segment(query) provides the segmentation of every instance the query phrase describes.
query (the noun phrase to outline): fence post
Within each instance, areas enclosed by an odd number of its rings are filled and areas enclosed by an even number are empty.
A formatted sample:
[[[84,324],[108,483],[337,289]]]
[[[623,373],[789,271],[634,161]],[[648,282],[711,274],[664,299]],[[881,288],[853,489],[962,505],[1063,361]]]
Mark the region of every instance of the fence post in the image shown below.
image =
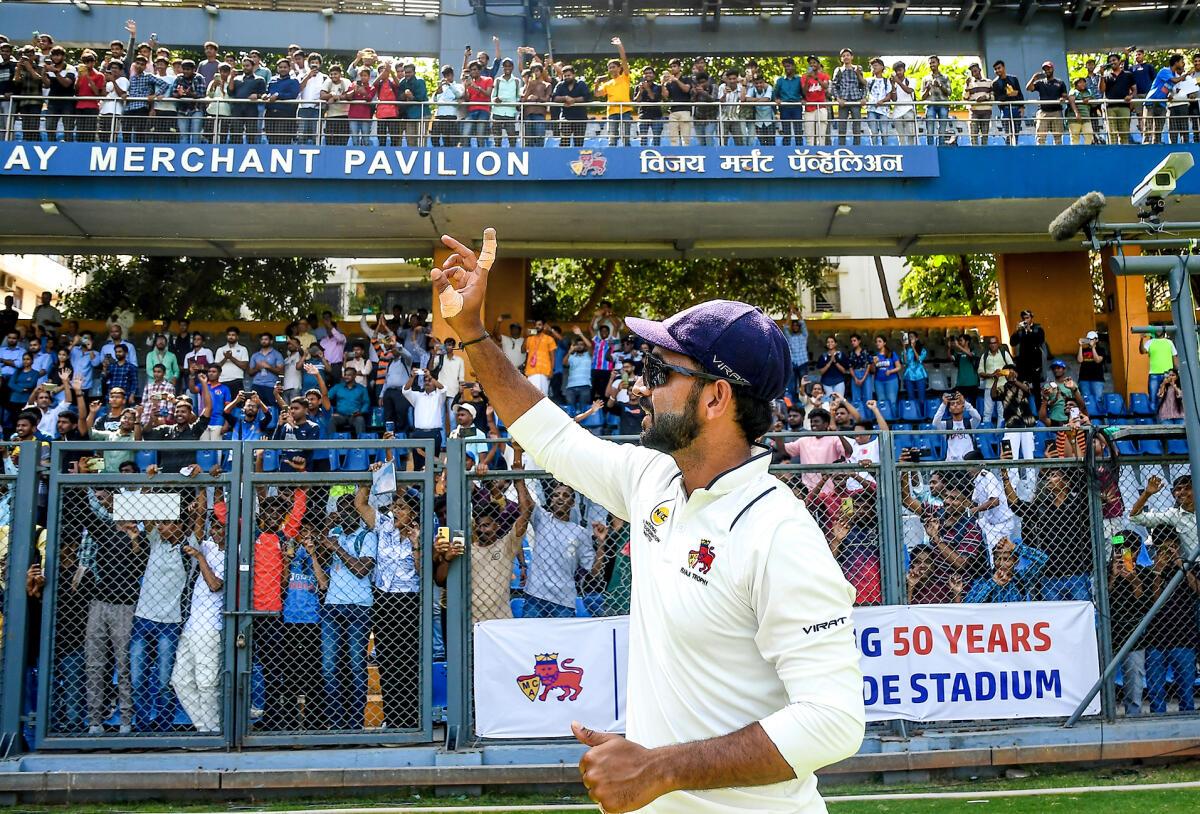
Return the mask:
[[[1108,588],[1108,542],[1105,531],[1097,466],[1093,441],[1096,428],[1089,427],[1087,438],[1086,462],[1087,488],[1091,529],[1094,577],[1094,594],[1097,613],[1097,622],[1099,665],[1101,672],[1112,659],[1111,609]],[[1116,716],[1116,703],[1115,680],[1111,676],[1103,685],[1101,698],[1102,712],[1107,721],[1114,721]]]
[[[10,513],[8,564],[4,631],[2,700],[0,708],[0,759],[22,751],[21,719],[26,669],[25,660],[28,604],[25,588],[25,575],[31,563],[36,523],[38,442],[22,442],[17,447],[20,458],[27,464],[19,467],[9,495]]]
[[[903,553],[903,541],[900,529],[899,478],[896,467],[893,433],[889,430],[878,433],[880,463],[877,471],[876,498],[880,554],[881,586],[884,603],[890,605],[901,605],[907,602]],[[905,720],[897,719],[892,722],[893,733],[898,737],[907,739],[908,734]]]
[[[233,749],[239,742],[238,686],[239,652],[236,639],[241,618],[228,612],[239,608],[239,590],[251,587],[239,568],[242,541],[241,526],[243,514],[250,515],[250,510],[243,506],[243,488],[253,495],[253,487],[245,468],[248,461],[248,471],[253,472],[254,454],[242,455],[247,445],[243,442],[234,445],[231,451],[229,478],[223,484],[227,511],[225,525],[225,577],[223,587],[223,633],[221,686],[222,690],[222,729],[227,749]],[[210,504],[210,522],[219,522]]]
[[[471,666],[469,657],[471,628],[471,595],[468,563],[472,541],[470,531],[470,497],[465,465],[465,443],[463,439],[452,438],[447,440],[446,472],[447,522],[453,533],[462,532],[468,549],[462,557],[455,558],[450,565],[446,582],[447,606],[445,633],[447,676],[446,744],[450,750],[471,739]]]

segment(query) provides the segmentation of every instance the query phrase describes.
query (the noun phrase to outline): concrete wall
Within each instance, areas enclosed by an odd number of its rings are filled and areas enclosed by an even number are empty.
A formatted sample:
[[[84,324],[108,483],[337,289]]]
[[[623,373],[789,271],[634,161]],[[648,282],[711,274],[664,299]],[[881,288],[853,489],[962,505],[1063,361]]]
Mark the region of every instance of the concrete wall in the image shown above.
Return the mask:
[[[787,15],[722,17],[719,32],[703,32],[692,16],[622,19],[609,17],[554,19],[549,35],[527,36],[521,7],[498,8],[481,23],[466,0],[442,0],[442,16],[429,20],[419,16],[339,14],[326,18],[318,12],[222,10],[214,16],[197,7],[175,8],[94,4],[86,14],[70,4],[0,3],[0,30],[15,40],[34,30],[52,33],[60,42],[94,44],[125,36],[122,25],[130,15],[136,18],[141,40],[156,32],[165,46],[197,46],[209,39],[234,50],[254,47],[281,50],[294,41],[307,49],[352,52],[369,45],[384,53],[438,58],[458,69],[464,44],[491,51],[490,37],[498,34],[507,55],[520,43],[564,55],[609,54],[609,39],[616,33],[624,37],[630,54],[834,54],[845,45],[861,53],[898,54],[985,55],[1014,60],[1013,73],[1048,58],[1058,62],[1066,52],[1095,52],[1135,43],[1148,47],[1162,48],[1200,44],[1200,25],[1168,27],[1162,11],[1118,12],[1084,30],[1071,29],[1061,15],[1048,11],[1036,14],[1028,26],[1019,26],[1012,12],[992,12],[977,32],[960,33],[954,20],[935,15],[908,15],[896,32],[884,32],[879,15],[820,16],[808,31],[792,31]]]
[[[1003,340],[1007,341],[1020,319],[1020,311],[1027,309],[1032,311],[1036,322],[1042,325],[1046,333],[1046,342],[1054,356],[1073,358],[1078,347],[1078,340],[1096,327],[1088,253],[1080,252],[1007,254],[997,256],[999,307]]]

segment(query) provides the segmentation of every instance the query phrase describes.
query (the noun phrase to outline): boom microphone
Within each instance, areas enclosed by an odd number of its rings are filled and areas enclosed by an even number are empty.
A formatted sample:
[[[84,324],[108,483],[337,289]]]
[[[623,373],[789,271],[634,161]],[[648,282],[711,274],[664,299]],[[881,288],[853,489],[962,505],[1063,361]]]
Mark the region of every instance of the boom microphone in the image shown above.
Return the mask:
[[[1106,204],[1105,196],[1101,192],[1093,191],[1084,195],[1059,214],[1049,225],[1049,234],[1055,241],[1064,241],[1071,238],[1086,227],[1099,216]]]

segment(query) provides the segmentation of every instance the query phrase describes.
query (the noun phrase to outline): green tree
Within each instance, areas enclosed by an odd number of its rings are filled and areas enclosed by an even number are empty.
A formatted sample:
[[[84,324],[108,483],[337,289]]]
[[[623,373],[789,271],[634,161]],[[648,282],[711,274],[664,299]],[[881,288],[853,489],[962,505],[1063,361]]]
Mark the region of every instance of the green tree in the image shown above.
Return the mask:
[[[977,315],[989,312],[995,307],[998,299],[996,270],[994,254],[942,254],[941,255],[911,256],[906,258],[908,270],[900,282],[900,304],[914,310],[914,317],[935,316]]]
[[[648,260],[574,259],[534,260],[531,269],[532,315],[540,319],[587,319],[601,299],[611,300],[620,313],[664,316],[707,299],[736,299],[756,304],[768,313],[784,313],[797,306],[800,288],[820,288],[832,268],[825,258],[754,259],[702,258],[689,260]]]
[[[140,317],[154,319],[234,319],[241,315],[243,305],[254,319],[287,319],[309,310],[316,291],[331,273],[324,260],[305,258],[261,258],[169,257],[90,255],[68,257],[68,265],[81,285],[63,295],[65,313],[76,319],[104,319],[119,308],[127,307]]]

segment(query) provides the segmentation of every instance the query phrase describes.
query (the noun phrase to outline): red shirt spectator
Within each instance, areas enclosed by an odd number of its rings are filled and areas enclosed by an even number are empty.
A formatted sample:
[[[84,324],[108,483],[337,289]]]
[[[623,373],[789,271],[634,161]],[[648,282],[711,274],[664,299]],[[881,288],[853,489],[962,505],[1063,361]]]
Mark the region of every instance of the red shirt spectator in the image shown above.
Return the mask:
[[[468,105],[468,111],[480,110],[485,112],[490,110],[491,93],[494,82],[493,77],[481,76],[473,80],[468,81],[465,86],[467,102],[484,103],[482,104]]]
[[[825,90],[830,80],[830,76],[821,70],[814,72],[807,72],[801,79],[801,84],[806,102],[827,102],[828,98]],[[817,110],[817,104],[805,105],[805,110],[810,112]]]
[[[99,98],[104,97],[106,93],[106,81],[105,74],[92,70],[89,64],[80,74],[76,82],[76,94],[78,98],[76,104],[76,110],[99,110]]]
[[[370,103],[375,97],[375,86],[355,81],[347,95],[352,101],[348,108],[348,118],[352,119],[367,120],[371,119],[373,115],[372,105]]]
[[[390,75],[387,79],[381,77],[376,81],[374,90],[377,100],[381,102],[389,102],[398,100],[400,96],[399,85]],[[388,119],[397,118],[399,114],[398,107],[392,104],[378,104],[375,109],[375,115],[377,119]]]

